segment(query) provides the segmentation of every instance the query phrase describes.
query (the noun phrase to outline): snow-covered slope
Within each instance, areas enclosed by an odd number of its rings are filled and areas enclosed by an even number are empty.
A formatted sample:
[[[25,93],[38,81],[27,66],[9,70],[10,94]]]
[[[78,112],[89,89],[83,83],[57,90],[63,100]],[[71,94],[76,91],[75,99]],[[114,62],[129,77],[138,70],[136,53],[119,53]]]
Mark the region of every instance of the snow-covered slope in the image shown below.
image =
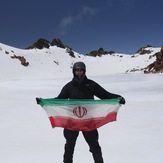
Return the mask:
[[[147,48],[152,51],[150,54],[146,54],[142,55],[139,54],[131,55],[115,53],[111,55],[104,55],[100,57],[95,57],[85,56],[76,52],[73,53],[75,57],[71,57],[66,50],[55,46],[50,46],[50,49],[45,48],[41,50],[37,49],[33,49],[27,50],[15,48],[4,44],[0,43],[0,67],[1,79],[15,78],[19,77],[23,78],[48,76],[48,77],[70,76],[73,63],[77,61],[84,61],[87,67],[87,72],[90,76],[95,74],[98,75],[106,74],[119,73],[124,73],[133,69],[140,69],[145,67],[154,61],[155,57],[152,56],[157,52],[160,51],[160,48]],[[11,56],[23,56],[29,64],[29,65],[25,67],[21,63],[18,59],[12,59]]]
[[[163,159],[163,124],[162,116],[163,112],[163,84],[163,78],[162,74],[127,74],[123,74],[128,70],[146,67],[155,60],[154,54],[160,50],[160,48],[148,48],[154,52],[149,54],[141,55],[137,54],[131,55],[122,54],[106,55],[94,58],[75,53],[75,58],[69,56],[65,49],[54,47],[47,49],[40,50],[36,49],[30,50],[25,50],[19,49],[2,44],[0,44],[0,102],[1,106],[0,113],[0,146],[0,162],[5,163],[29,163],[33,162],[38,163],[53,162],[57,163],[62,162],[64,149],[65,140],[63,134],[63,129],[59,128],[52,129],[46,114],[41,107],[36,104],[35,98],[40,97],[45,98],[56,97],[67,82],[72,79],[71,67],[74,62],[79,61],[84,61],[87,66],[87,73],[88,77],[97,82],[110,92],[122,95],[126,100],[126,104],[120,108],[118,115],[117,122],[110,123],[100,128],[99,129],[99,141],[103,152],[104,162],[112,162],[117,163],[121,162],[130,163],[162,163]],[[83,163],[92,163],[93,160],[87,144],[80,132],[77,142],[74,155],[74,162]],[[20,56],[24,56],[29,64],[27,67],[21,65],[19,59],[10,59],[13,55]]]
[[[149,74],[109,74],[111,75],[92,76],[91,78],[100,84],[107,90],[111,92],[120,94],[124,96],[126,100],[126,105],[121,107],[118,115],[117,122],[113,122],[99,128],[99,141],[102,148],[104,160],[106,163],[111,162],[118,163],[122,162],[129,163],[162,163],[163,159],[163,117],[163,97],[163,79],[162,74],[157,74],[153,75]],[[57,163],[61,163],[63,159],[63,156],[65,140],[63,134],[63,129],[59,128],[52,129],[50,123],[46,114],[42,108],[36,104],[35,98],[40,97],[47,98],[52,97],[56,97],[59,93],[61,89],[70,79],[66,78],[57,78],[49,79],[45,77],[41,79],[21,79],[4,81],[0,81],[0,102],[1,106],[0,113],[0,146],[0,163],[48,163],[52,162]],[[80,132],[76,145],[74,156],[74,163],[93,163],[92,156],[82,134]]]

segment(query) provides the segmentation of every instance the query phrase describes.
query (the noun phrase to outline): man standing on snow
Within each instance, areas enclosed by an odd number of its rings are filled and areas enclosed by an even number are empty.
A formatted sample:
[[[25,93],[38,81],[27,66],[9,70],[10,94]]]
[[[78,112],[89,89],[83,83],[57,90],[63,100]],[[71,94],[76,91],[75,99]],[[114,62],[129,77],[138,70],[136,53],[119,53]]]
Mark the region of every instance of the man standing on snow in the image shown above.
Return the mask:
[[[95,82],[91,80],[86,77],[86,67],[84,63],[82,62],[76,62],[73,66],[73,74],[74,76],[72,80],[63,87],[60,93],[57,97],[57,99],[94,99],[94,95],[95,96],[101,99],[105,99],[120,98],[120,104],[125,104],[125,100],[122,96],[115,94],[110,93],[108,92],[98,84]],[[99,144],[98,139],[99,138],[97,129],[95,130],[86,132],[82,131],[82,133],[85,139],[89,146],[91,152],[93,156],[95,163],[102,163],[104,162],[102,156],[101,148]],[[66,140],[64,156],[63,157],[63,162],[66,163],[72,163],[73,161],[73,155],[76,142],[79,132],[79,131],[64,129],[64,136]]]

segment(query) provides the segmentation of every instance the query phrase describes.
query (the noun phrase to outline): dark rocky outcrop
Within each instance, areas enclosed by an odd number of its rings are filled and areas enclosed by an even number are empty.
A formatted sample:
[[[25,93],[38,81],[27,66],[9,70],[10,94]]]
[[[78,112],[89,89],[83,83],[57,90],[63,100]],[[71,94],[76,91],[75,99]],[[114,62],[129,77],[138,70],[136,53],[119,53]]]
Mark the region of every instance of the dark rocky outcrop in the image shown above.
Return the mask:
[[[20,61],[22,65],[27,67],[29,65],[29,61],[28,63],[25,58],[22,56],[18,56],[14,55],[10,57],[13,59],[19,59],[19,61]]]
[[[54,38],[50,44],[52,46],[56,46],[62,48],[66,48],[66,47],[59,38],[55,38],[55,40]]]
[[[96,57],[96,56],[100,56],[110,54],[110,55],[116,53],[112,51],[109,51],[111,52],[106,51],[102,48],[99,48],[99,50],[94,50],[92,51],[88,54],[85,55]]]
[[[160,52],[155,53],[156,59],[156,61],[155,61],[149,65],[145,68],[144,73],[163,73],[163,48],[162,46]]]
[[[136,53],[137,53],[141,55],[145,54],[149,54],[153,51],[149,50],[147,50],[145,49],[153,46],[150,45],[145,46],[147,47],[143,47],[139,49]]]
[[[27,49],[34,49],[35,48],[39,49],[48,48],[50,47],[50,42],[48,40],[41,38],[39,39],[32,45],[26,48]]]
[[[58,38],[53,39],[52,42],[49,42],[48,40],[41,38],[39,39],[32,45],[26,48],[27,49],[32,49],[37,48],[38,49],[49,48],[51,46],[56,46],[62,48],[68,48],[72,50],[73,49],[63,44],[63,42]]]
[[[26,48],[27,49],[36,49],[34,48],[39,49],[47,48],[47,49],[51,46],[56,46],[67,50],[65,51],[70,54],[69,55],[72,57],[75,57],[74,53],[72,49],[72,48],[69,47],[63,44],[63,42],[58,38],[53,39],[51,43],[47,40],[42,38],[39,39],[32,45]]]
[[[4,52],[7,54],[9,54],[9,52],[7,51]]]

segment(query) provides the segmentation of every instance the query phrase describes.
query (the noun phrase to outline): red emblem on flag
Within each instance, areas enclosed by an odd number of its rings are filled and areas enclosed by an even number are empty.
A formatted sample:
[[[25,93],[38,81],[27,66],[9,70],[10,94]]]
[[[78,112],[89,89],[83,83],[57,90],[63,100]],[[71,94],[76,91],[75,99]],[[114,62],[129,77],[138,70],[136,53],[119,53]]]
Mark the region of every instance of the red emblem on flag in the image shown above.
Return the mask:
[[[87,113],[87,109],[81,106],[78,106],[73,109],[73,114],[79,118],[80,118],[84,117]]]

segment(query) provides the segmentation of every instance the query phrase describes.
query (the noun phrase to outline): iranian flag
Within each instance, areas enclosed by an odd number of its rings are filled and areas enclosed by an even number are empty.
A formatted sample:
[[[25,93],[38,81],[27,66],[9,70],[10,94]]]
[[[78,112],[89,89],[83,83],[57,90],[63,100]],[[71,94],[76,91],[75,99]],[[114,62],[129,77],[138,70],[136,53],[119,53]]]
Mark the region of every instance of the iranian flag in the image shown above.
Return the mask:
[[[119,100],[120,99],[114,99],[94,100],[89,100],[91,99],[85,100],[78,100],[52,99],[44,99],[40,98],[40,104],[44,109],[47,114],[53,128],[56,127],[60,127],[65,128],[70,130],[85,131],[90,131],[98,128],[110,122],[115,121],[116,121],[117,113],[120,107]]]

